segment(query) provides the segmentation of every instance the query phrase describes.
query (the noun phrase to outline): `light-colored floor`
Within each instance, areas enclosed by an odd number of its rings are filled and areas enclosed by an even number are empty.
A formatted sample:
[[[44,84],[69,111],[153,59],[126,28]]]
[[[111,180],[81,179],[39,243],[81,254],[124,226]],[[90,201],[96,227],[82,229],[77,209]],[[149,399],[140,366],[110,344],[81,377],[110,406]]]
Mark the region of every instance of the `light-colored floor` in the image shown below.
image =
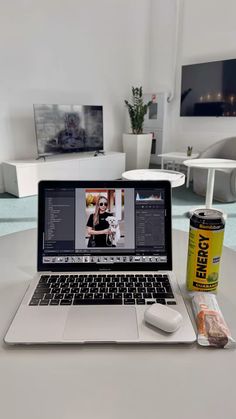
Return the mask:
[[[37,224],[37,196],[28,197],[24,198],[16,198],[15,196],[5,193],[0,195],[0,236],[24,230],[28,229],[35,228]]]
[[[184,186],[177,188],[173,189],[173,200],[172,211],[173,227],[180,230],[189,231],[189,219],[185,216],[189,209],[204,206],[205,202],[205,197],[198,196],[192,191],[191,187],[188,189]],[[222,211],[228,216],[225,223],[225,228],[224,245],[232,248],[236,251],[236,203],[221,203],[217,201],[213,201],[213,207]]]
[[[18,198],[6,193],[4,194],[0,194],[0,236],[28,229],[35,228],[37,224],[37,196],[22,198]],[[172,189],[173,195],[172,217],[173,223],[173,228],[188,231],[189,227],[189,220],[186,216],[187,211],[191,208],[200,206],[204,204],[205,199],[193,193],[191,187],[188,189],[184,186]],[[214,208],[222,209],[227,215],[224,244],[229,247],[236,249],[236,203],[224,204],[218,202],[214,202]]]

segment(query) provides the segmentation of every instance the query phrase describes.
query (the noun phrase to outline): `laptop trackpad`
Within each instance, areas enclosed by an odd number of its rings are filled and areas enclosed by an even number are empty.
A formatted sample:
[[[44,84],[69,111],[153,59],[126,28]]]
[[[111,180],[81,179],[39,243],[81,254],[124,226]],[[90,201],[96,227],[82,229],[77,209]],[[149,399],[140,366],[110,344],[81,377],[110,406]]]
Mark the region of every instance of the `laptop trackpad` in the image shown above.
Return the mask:
[[[82,342],[86,341],[93,342],[100,341],[104,342],[121,341],[129,341],[138,339],[138,334],[136,312],[135,307],[119,306],[79,306],[71,308],[68,314],[65,326],[63,338],[67,340]]]

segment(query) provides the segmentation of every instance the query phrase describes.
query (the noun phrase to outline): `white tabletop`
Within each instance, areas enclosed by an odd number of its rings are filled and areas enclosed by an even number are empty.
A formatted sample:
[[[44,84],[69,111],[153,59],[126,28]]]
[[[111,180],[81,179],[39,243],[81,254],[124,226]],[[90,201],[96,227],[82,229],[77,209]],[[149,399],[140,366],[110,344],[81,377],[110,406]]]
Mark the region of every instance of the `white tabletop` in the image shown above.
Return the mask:
[[[219,350],[203,348],[196,344],[188,345],[125,345],[47,346],[7,347],[2,340],[34,272],[36,264],[36,233],[34,229],[0,238],[0,334],[1,338],[0,353],[0,410],[2,419],[138,419],[149,418],[180,419],[234,419],[236,410],[235,388],[236,366],[236,350]],[[236,336],[236,283],[235,279],[236,263],[236,253],[224,247],[218,300],[232,333]],[[174,247],[174,267],[180,286],[184,288],[188,234],[184,232],[173,231]]]
[[[168,153],[163,153],[158,155],[158,157],[169,158],[171,159],[172,158],[176,160],[190,159],[194,159],[198,157],[199,155],[199,153],[192,153],[190,157],[189,155],[188,157],[187,152],[166,152]]]
[[[138,169],[136,170],[132,170],[122,173],[122,179],[129,180],[168,180],[171,182],[171,186],[173,187],[177,187],[183,185],[185,182],[185,175],[182,173],[176,171],[160,169]]]
[[[202,159],[186,160],[182,163],[187,166],[192,167],[196,167],[208,169],[227,169],[236,168],[236,160],[223,159],[211,158],[204,158]]]

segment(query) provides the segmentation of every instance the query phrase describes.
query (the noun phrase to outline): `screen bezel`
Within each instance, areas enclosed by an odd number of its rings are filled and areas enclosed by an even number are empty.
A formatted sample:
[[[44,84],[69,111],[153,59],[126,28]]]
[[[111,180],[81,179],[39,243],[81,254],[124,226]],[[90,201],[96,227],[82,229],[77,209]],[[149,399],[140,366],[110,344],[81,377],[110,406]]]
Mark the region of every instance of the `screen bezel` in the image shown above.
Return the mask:
[[[102,150],[104,145],[104,128],[103,126],[102,139],[102,148],[100,147],[95,147],[89,150],[84,150],[78,151],[71,149],[72,150],[53,152],[49,152],[41,153],[39,150],[39,143],[40,139],[38,135],[38,130],[36,122],[36,114],[38,111],[37,107],[40,106],[46,105],[47,106],[51,106],[51,107],[55,105],[60,106],[64,106],[64,105],[68,106],[68,104],[41,104],[35,103],[33,105],[34,121],[35,135],[37,150],[38,157],[56,156],[65,155],[78,154],[85,153],[89,153],[97,151]],[[102,118],[102,125],[104,120],[103,109],[103,105],[89,105],[73,104],[73,106],[87,107],[92,108],[101,108]]]
[[[188,67],[190,68],[194,68],[207,65],[212,65],[220,63],[224,63],[232,61],[236,62],[236,58],[230,58],[226,59],[209,61],[198,62],[182,64],[181,68],[180,89],[180,99],[179,116],[182,118],[229,118],[233,117],[234,119],[235,115],[222,115],[217,113],[209,115],[205,114],[206,115],[191,114],[187,114],[183,113],[181,99],[181,97],[183,89],[183,70]]]
[[[163,181],[142,181],[144,180],[136,181],[119,180],[105,181],[55,181],[40,181],[38,187],[38,209],[37,260],[37,267],[38,271],[62,272],[113,271],[145,271],[172,270],[172,225],[171,202],[171,185],[169,181],[161,180]],[[165,232],[165,241],[167,244],[166,252],[167,256],[167,263],[125,263],[115,263],[115,265],[88,263],[77,263],[43,264],[42,261],[43,236],[44,228],[45,206],[44,192],[48,188],[57,188],[81,188],[85,189],[108,188],[116,189],[127,188],[161,188],[165,190],[166,220],[167,220]]]

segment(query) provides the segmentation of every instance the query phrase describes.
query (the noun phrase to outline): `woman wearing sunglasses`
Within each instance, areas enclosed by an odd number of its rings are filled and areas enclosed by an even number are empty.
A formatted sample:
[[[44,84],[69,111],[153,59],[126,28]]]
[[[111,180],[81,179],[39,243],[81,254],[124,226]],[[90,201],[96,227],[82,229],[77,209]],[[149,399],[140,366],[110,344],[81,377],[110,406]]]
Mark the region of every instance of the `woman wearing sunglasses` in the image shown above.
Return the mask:
[[[108,201],[106,197],[102,195],[99,195],[96,203],[95,210],[94,214],[90,214],[87,224],[87,230],[89,238],[88,247],[103,247],[112,246],[109,242],[109,235],[111,232],[109,229],[109,224],[106,218],[114,214],[107,212],[108,206]]]

